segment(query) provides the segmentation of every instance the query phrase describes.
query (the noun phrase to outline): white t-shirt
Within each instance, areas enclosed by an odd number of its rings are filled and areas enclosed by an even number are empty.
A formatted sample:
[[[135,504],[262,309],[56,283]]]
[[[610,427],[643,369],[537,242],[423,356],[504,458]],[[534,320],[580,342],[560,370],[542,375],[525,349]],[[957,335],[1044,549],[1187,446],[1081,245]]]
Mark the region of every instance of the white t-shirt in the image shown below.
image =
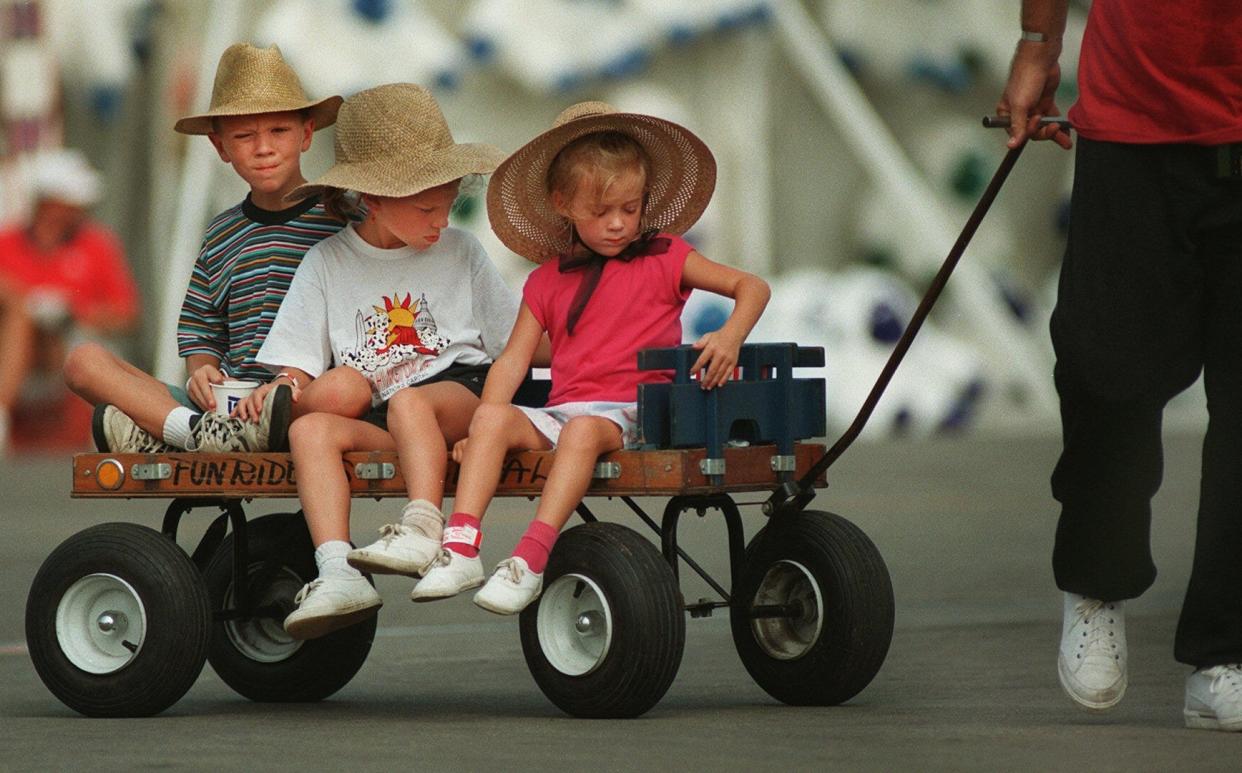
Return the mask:
[[[350,226],[313,246],[302,261],[256,360],[273,371],[295,366],[316,378],[334,365],[348,365],[363,374],[371,384],[373,404],[385,402],[401,388],[421,382],[454,364],[473,365],[489,363],[502,352],[517,315],[519,302],[473,235],[454,228],[442,229],[438,242],[420,251],[406,247],[383,249],[370,245]]]

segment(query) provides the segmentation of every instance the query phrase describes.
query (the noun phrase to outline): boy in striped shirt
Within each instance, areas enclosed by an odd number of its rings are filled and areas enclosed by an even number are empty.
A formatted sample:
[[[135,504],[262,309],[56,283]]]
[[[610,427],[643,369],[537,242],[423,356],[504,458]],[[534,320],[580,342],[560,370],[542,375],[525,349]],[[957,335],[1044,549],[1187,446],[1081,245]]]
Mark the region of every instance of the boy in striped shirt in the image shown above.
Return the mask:
[[[216,216],[209,225],[189,282],[177,332],[179,353],[186,359],[189,378],[184,389],[162,383],[98,345],[86,344],[69,353],[64,377],[72,390],[96,406],[93,435],[101,452],[159,453],[181,449],[212,452],[285,450],[293,410],[290,388],[283,386],[271,391],[256,422],[217,413],[211,386],[229,379],[269,380],[272,374],[254,362],[300,261],[309,248],[345,225],[314,198],[290,206],[283,197],[305,182],[300,166],[300,155],[309,148],[314,130],[333,124],[342,99],[307,100],[298,79],[275,46],[265,49],[239,43],[224,51],[217,70],[209,112],[177,121],[176,132],[208,136],[220,157],[251,187],[245,200]],[[299,412],[315,409],[313,405],[299,404]]]

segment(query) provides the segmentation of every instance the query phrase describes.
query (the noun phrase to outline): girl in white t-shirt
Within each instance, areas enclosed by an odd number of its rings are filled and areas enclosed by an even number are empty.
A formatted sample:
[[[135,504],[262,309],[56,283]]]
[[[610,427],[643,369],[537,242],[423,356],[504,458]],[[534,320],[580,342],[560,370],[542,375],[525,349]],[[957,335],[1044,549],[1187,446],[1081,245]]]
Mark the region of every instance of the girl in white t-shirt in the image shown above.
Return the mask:
[[[314,412],[296,419],[288,431],[299,495],[314,545],[319,575],[297,594],[298,607],[283,623],[294,638],[315,638],[374,615],[383,602],[359,569],[420,577],[438,555],[444,518],[440,510],[449,448],[465,435],[491,362],[503,349],[520,304],[472,235],[447,226],[462,177],[492,172],[504,155],[490,146],[455,143],[437,104],[428,91],[411,84],[390,84],[360,92],[344,102],[337,121],[334,167],[291,195],[296,198],[326,189],[325,202],[337,208],[349,204],[344,191],[359,193],[366,217],[307,251],[256,360],[279,374],[270,384],[291,384],[295,401],[307,383],[334,367],[332,383],[342,406],[369,404],[373,410],[362,418]],[[381,539],[372,546],[351,551],[349,528],[350,490],[340,455],[350,450],[397,450],[410,498],[399,523],[383,526]],[[262,404],[264,386],[249,398],[248,411]]]

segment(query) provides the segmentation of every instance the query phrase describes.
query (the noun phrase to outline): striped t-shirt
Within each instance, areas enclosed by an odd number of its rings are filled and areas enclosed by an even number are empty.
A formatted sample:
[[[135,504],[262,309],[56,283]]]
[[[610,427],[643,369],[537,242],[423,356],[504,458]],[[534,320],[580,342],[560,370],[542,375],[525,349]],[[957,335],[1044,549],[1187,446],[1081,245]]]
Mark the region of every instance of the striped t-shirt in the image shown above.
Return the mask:
[[[316,196],[285,210],[273,212],[257,208],[248,198],[215,217],[208,226],[190,280],[179,321],[177,335],[179,355],[206,354],[220,358],[222,368],[230,377],[268,381],[272,374],[254,361],[265,339],[301,260],[309,248],[340,230],[345,224],[327,214]]]

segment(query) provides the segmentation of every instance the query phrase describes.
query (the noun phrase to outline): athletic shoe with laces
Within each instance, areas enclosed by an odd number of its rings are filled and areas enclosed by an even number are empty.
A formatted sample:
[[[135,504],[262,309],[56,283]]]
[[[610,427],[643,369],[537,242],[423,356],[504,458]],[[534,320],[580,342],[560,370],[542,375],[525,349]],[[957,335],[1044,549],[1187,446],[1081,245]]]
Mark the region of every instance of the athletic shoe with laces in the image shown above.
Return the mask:
[[[292,411],[292,394],[289,386],[282,384],[267,393],[260,415],[260,420],[256,423],[222,415],[213,411],[203,413],[191,434],[195,451],[213,453],[287,451],[287,437]]]
[[[514,556],[500,561],[493,574],[481,590],[476,593],[473,599],[475,604],[488,611],[503,615],[518,614],[538,597],[542,588],[543,574],[531,572],[525,559]]]
[[[1064,602],[1063,630],[1058,660],[1058,674],[1063,689],[1078,705],[1090,711],[1105,711],[1112,708],[1123,698],[1127,685],[1127,654],[1123,602],[1106,602],[1066,592]]]
[[[367,546],[351,550],[347,556],[348,563],[357,569],[374,574],[397,574],[418,578],[424,575],[438,556],[441,549],[440,540],[430,538],[417,529],[399,523],[381,525],[379,540]]]
[[[1242,731],[1242,664],[1235,663],[1200,669],[1188,676],[1186,686],[1184,712],[1185,723],[1188,728],[1209,729],[1236,732]]]
[[[294,599],[299,606],[284,619],[284,630],[295,639],[313,639],[355,624],[373,616],[382,605],[382,599],[365,577],[345,577],[334,576],[317,578],[303,586]]]
[[[464,591],[477,588],[484,583],[484,574],[481,561],[477,556],[472,558],[442,547],[432,565],[421,580],[415,585],[410,594],[411,600],[418,602],[431,601],[452,597]]]
[[[136,424],[134,420],[111,404],[100,404],[95,407],[92,422],[93,439],[98,450],[105,453],[149,453],[154,454],[175,452],[179,449],[162,441]]]

